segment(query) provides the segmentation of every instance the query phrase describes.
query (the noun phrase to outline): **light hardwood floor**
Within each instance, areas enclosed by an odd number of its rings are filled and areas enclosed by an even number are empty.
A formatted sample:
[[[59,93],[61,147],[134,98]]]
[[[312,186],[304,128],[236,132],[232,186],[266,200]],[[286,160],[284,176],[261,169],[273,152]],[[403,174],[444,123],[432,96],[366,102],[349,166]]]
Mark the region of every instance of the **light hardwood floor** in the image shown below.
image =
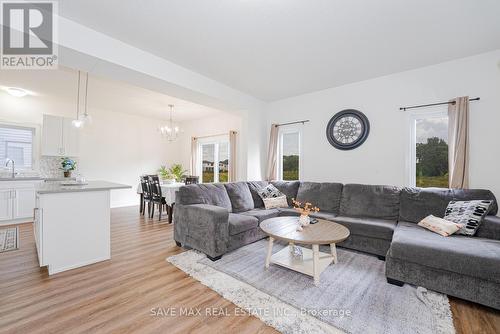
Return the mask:
[[[234,316],[237,307],[166,262],[165,258],[183,251],[173,242],[173,228],[165,222],[151,221],[139,216],[137,207],[112,209],[112,260],[73,270],[48,277],[46,269],[38,267],[31,223],[20,225],[20,249],[0,254],[0,333],[187,333],[277,333],[253,316]],[[463,301],[451,299],[457,333],[500,333],[500,312]],[[202,310],[202,315],[176,317],[151,315],[151,309],[192,308]],[[207,316],[203,313],[208,309],[223,310],[230,315]]]

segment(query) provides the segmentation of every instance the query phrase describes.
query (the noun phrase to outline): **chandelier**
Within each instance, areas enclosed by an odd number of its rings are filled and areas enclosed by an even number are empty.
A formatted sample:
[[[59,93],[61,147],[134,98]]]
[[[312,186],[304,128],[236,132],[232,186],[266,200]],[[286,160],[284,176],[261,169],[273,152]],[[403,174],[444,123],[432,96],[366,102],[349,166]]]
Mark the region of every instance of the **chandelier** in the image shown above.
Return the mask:
[[[169,105],[170,111],[170,115],[168,124],[163,126],[160,126],[159,129],[160,134],[170,142],[175,141],[178,137],[180,130],[179,126],[175,125],[172,120],[172,116],[174,105],[170,104]]]

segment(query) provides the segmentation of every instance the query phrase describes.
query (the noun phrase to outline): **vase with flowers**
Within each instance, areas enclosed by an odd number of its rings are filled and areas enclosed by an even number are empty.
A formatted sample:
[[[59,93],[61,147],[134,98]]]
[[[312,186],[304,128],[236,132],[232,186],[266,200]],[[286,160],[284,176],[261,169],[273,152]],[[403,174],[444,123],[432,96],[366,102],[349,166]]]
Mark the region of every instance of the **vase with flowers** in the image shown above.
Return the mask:
[[[292,198],[292,202],[295,210],[296,210],[300,213],[299,222],[300,227],[303,227],[309,225],[310,221],[310,217],[309,216],[311,212],[318,212],[321,210],[317,207],[315,205],[314,207],[312,203],[308,202],[303,203],[298,201]]]
[[[60,169],[63,170],[64,174],[64,177],[67,178],[71,177],[71,172],[76,169],[76,161],[68,157],[64,157],[62,158],[61,159],[61,165]]]

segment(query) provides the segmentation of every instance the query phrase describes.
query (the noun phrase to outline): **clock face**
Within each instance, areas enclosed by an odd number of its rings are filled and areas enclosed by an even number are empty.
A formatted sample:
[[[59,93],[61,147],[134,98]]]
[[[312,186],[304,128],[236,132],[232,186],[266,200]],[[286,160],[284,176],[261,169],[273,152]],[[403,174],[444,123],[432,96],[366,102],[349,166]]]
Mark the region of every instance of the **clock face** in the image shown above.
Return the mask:
[[[329,122],[326,130],[327,138],[332,145],[338,149],[347,150],[353,149],[361,145],[367,138],[369,131],[369,122],[366,116],[359,111],[352,109],[348,109],[340,112],[333,116]]]

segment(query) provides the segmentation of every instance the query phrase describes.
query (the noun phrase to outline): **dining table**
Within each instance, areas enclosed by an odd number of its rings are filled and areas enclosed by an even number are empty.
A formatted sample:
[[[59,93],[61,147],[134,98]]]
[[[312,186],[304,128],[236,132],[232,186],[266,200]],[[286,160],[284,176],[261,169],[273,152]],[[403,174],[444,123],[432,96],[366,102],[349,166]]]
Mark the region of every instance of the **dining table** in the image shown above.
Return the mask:
[[[168,219],[169,223],[172,223],[173,208],[175,204],[175,199],[176,193],[180,187],[186,185],[182,182],[163,182],[160,184],[161,188],[163,198],[164,196],[167,207]],[[142,213],[143,198],[143,194],[140,182],[137,187],[137,192],[140,196],[140,210]]]

